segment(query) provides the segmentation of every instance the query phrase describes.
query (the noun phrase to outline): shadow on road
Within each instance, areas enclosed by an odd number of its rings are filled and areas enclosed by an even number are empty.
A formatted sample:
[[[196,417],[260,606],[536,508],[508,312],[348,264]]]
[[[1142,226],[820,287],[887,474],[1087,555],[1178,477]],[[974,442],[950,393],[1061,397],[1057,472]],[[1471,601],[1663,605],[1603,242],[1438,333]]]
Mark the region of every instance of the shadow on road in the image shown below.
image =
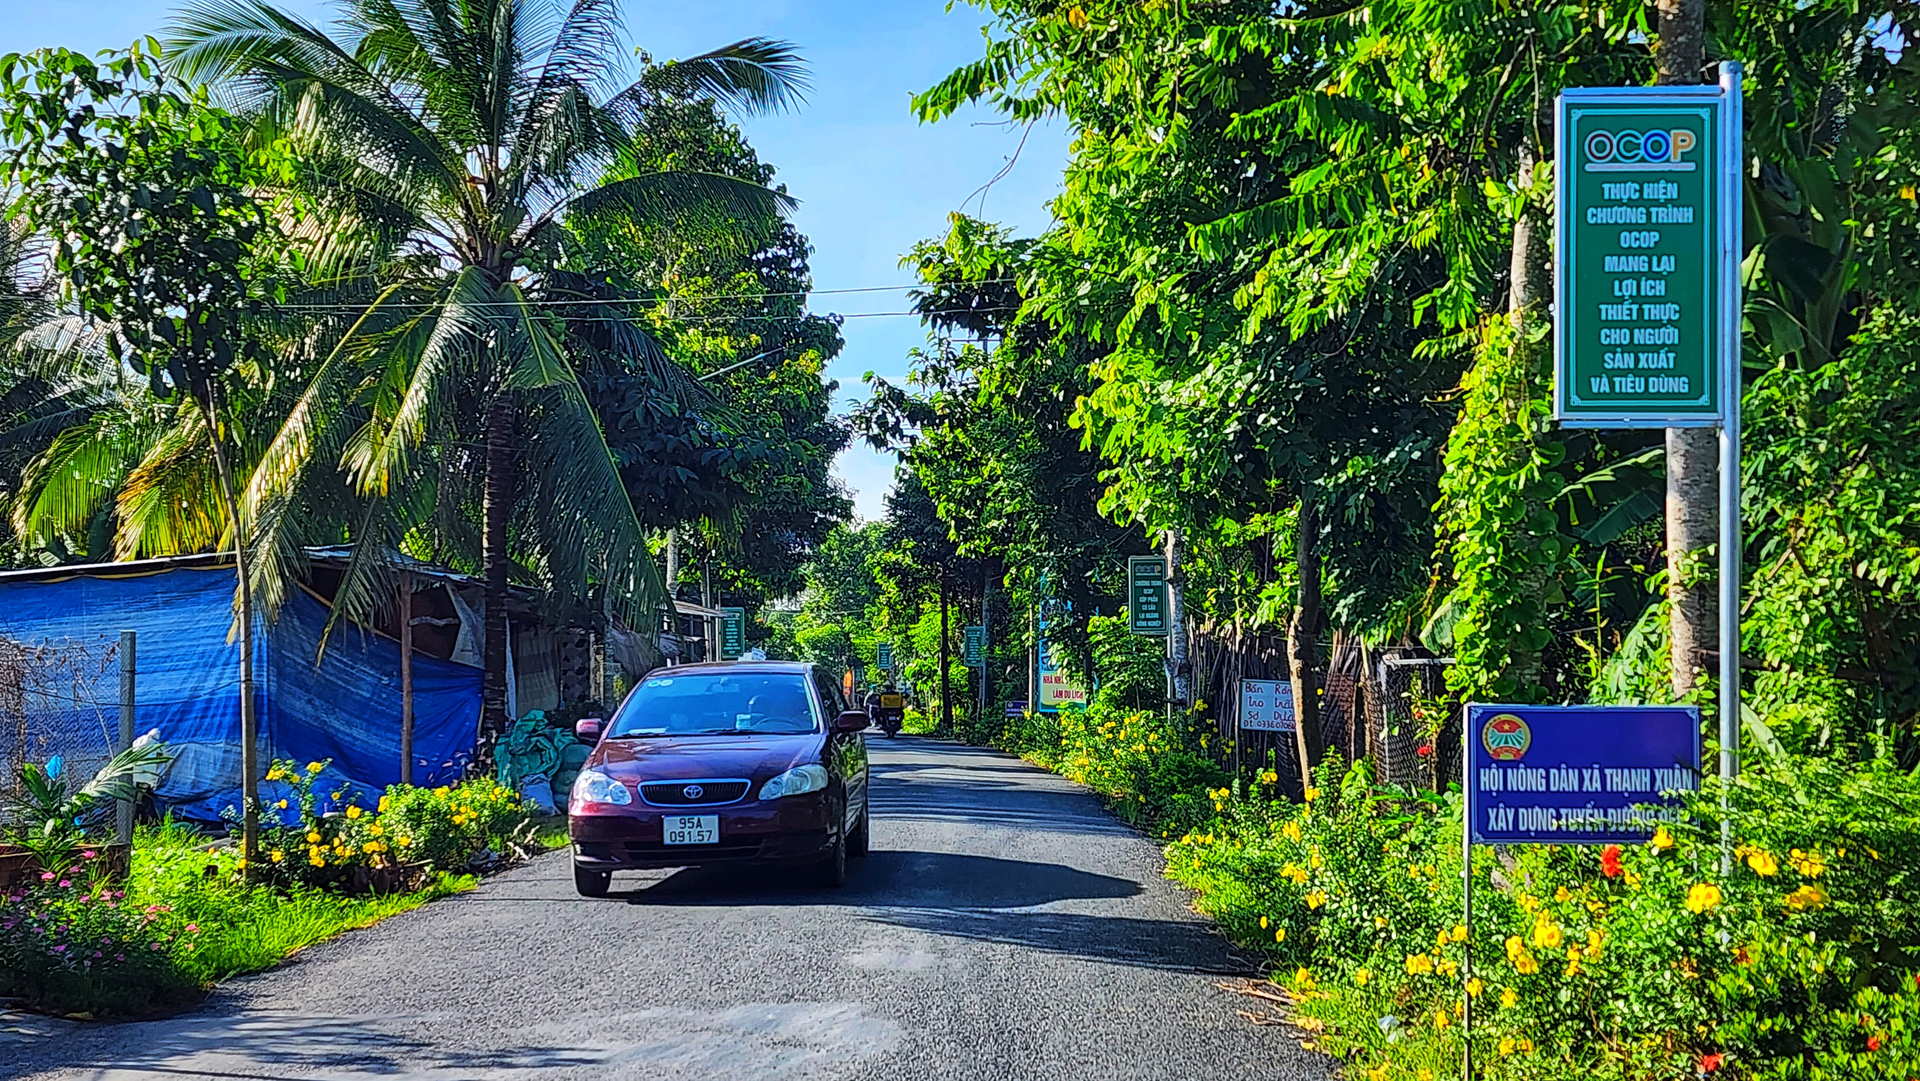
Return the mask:
[[[722,866],[685,868],[628,893],[620,890],[624,880],[615,878],[615,894],[637,904],[705,906],[794,905],[882,908],[964,907],[973,908],[1022,908],[1075,899],[1125,898],[1139,894],[1143,888],[1132,880],[1082,871],[1067,866],[958,853],[876,849],[868,858],[850,862],[848,885],[838,890],[813,887],[806,882],[809,869]]]
[[[1235,954],[1228,943],[1206,925],[1194,922],[1051,912],[998,911],[991,909],[932,908],[887,910],[868,917],[873,922],[926,933],[1013,946],[1127,966],[1219,975],[1246,975],[1254,968]]]
[[[426,1070],[467,1077],[508,1072],[557,1070],[602,1065],[608,1057],[603,1049],[551,1046],[518,1046],[507,1050],[457,1049],[430,1035],[409,1038],[405,1031],[431,1033],[450,1018],[387,1016],[363,1018],[246,1011],[235,1014],[224,1012],[199,1017],[98,1028],[103,1046],[95,1045],[94,1031],[64,1041],[63,1068],[144,1076],[212,1076],[241,1079],[286,1078],[286,1071],[337,1071],[356,1075],[415,1075]],[[151,1027],[151,1038],[128,1038],[133,1030]]]

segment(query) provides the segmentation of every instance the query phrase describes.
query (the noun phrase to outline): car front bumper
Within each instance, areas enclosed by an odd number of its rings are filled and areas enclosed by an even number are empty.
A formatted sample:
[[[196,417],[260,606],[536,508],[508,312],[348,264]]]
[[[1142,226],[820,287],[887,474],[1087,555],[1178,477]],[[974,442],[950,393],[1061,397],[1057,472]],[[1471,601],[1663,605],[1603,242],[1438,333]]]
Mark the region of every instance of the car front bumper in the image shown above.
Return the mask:
[[[663,808],[645,805],[607,809],[598,807],[568,815],[575,864],[584,869],[600,871],[678,867],[737,862],[804,863],[824,856],[836,838],[827,798],[822,793],[764,801],[751,801],[714,807]],[[716,844],[665,845],[663,819],[680,815],[718,815],[720,837]]]

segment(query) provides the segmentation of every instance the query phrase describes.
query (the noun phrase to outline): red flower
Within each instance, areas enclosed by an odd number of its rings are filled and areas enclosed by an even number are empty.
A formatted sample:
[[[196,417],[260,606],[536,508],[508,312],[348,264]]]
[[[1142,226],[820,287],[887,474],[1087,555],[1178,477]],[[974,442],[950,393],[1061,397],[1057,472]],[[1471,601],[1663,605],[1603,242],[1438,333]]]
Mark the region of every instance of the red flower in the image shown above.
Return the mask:
[[[1421,743],[1416,748],[1416,754],[1423,756],[1430,756],[1433,752],[1433,746],[1429,743]]]
[[[1616,843],[1604,847],[1601,854],[1601,867],[1603,875],[1609,878],[1621,877],[1624,870],[1621,863],[1622,847]]]
[[[1699,1064],[1700,1068],[1703,1072],[1710,1073],[1716,1071],[1722,1064],[1725,1057],[1723,1053],[1717,1053],[1704,1054],[1700,1057]]]
[[[1880,1048],[1882,1044],[1882,1040],[1880,1034],[1874,1034],[1867,1039],[1867,1049],[1871,1052],[1877,1052]]]

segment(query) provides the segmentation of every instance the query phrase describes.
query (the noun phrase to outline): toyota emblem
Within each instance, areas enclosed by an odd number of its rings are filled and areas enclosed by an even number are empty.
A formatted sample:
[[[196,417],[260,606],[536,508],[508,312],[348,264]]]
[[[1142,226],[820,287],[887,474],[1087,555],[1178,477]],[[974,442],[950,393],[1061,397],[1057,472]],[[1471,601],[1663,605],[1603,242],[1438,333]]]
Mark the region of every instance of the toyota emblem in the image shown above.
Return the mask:
[[[683,788],[683,796],[689,800],[698,800],[704,793],[704,788],[698,784],[689,784]]]

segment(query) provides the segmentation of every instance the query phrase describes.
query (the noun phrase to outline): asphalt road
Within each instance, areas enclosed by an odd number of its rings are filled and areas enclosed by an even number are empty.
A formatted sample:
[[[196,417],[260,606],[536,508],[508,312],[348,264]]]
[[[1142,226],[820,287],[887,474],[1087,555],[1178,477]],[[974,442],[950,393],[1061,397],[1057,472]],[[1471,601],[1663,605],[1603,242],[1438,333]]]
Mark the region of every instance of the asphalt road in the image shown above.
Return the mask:
[[[562,852],[491,879],[477,892],[439,902],[311,950],[280,969],[224,985],[202,1009],[171,1020],[111,1026],[45,1022],[0,1028],[0,1075],[40,1078],[633,1078],[714,1081],[1009,1079],[1325,1081],[1327,1061],[1299,1049],[1277,1026],[1255,1027],[1235,1012],[1249,1004],[1214,985],[1247,969],[1163,877],[1157,846],[1117,823],[1081,788],[1009,757],[938,742],[871,735],[875,773],[872,856],[853,863],[846,888],[826,892],[762,872],[689,870],[617,874],[608,900],[576,898]]]

